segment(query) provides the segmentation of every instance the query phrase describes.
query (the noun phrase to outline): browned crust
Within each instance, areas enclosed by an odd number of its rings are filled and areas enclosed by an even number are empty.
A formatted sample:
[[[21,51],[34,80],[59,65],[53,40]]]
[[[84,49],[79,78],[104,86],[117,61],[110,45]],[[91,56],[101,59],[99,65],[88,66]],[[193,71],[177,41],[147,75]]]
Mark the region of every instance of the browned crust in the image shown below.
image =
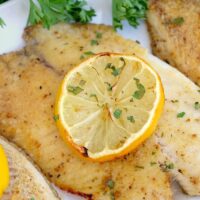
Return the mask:
[[[48,185],[55,196],[56,197],[61,200],[56,191],[52,186],[50,183],[51,181],[49,180],[48,182],[48,178],[46,176],[45,177],[43,172],[42,174],[42,171],[36,164],[29,156],[24,150],[23,152],[23,149],[19,147],[11,141],[10,141],[1,135],[0,136],[0,140],[2,140],[9,144],[10,145],[25,157],[36,169],[41,175],[44,179],[45,181]]]

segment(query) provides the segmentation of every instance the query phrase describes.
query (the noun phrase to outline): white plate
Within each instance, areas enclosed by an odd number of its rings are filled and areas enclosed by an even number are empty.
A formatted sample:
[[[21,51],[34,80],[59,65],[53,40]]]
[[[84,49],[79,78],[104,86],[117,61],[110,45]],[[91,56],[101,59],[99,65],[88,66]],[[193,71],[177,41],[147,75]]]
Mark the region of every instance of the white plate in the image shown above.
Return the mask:
[[[22,38],[23,30],[26,25],[28,14],[29,9],[28,0],[11,0],[4,4],[0,5],[0,15],[4,20],[6,24],[5,28],[0,28],[0,54],[5,53],[19,49],[24,46],[24,42]],[[91,5],[96,11],[97,16],[93,20],[94,23],[102,23],[110,25],[112,23],[111,8],[111,0],[88,0],[89,5]],[[124,29],[118,32],[126,38],[137,40],[141,43],[141,45],[151,51],[150,46],[150,42],[147,30],[144,22],[141,22],[141,25],[136,29],[134,29],[124,22]],[[174,200],[200,200],[200,197],[193,197],[193,198],[183,194],[178,186],[174,182],[173,186],[174,194]],[[82,198],[69,194],[60,190],[56,188],[60,195],[63,200],[78,200],[82,199]]]

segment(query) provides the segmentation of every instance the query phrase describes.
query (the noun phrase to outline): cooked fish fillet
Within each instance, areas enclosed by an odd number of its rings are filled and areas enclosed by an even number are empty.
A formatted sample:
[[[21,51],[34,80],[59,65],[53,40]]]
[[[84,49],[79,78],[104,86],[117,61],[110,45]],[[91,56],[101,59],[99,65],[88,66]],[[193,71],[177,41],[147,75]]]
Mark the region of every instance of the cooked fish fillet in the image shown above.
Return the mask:
[[[80,57],[84,52],[91,51],[95,52],[106,51],[110,51],[131,53],[135,53],[147,60],[158,72],[163,82],[165,92],[166,100],[164,112],[156,131],[157,135],[157,142],[162,145],[162,149],[169,161],[174,163],[174,169],[170,170],[186,192],[191,195],[200,195],[200,157],[199,159],[200,152],[199,148],[200,142],[200,109],[195,109],[194,106],[195,102],[200,102],[200,98],[199,87],[196,86],[184,76],[175,69],[153,57],[147,55],[143,49],[132,41],[119,38],[116,33],[104,26],[94,26],[90,25],[84,26],[56,25],[49,31],[38,27],[30,28],[26,31],[25,37],[27,42],[27,53],[31,54],[35,53],[40,59],[49,63],[47,64],[60,73],[65,72],[70,68],[80,62]],[[91,46],[90,40],[95,39],[96,31],[103,32],[102,37],[97,46]],[[185,111],[185,116],[182,118],[177,118],[177,114]],[[161,154],[159,160],[163,159]]]
[[[153,54],[168,62],[173,66],[178,68],[182,72],[184,73],[192,80],[198,85],[200,86],[200,43],[199,45],[200,37],[200,30],[199,28],[200,20],[199,16],[200,12],[200,0],[150,0],[149,3],[148,21],[148,25],[152,41]]]
[[[170,163],[174,163],[174,169],[170,170],[170,172],[173,176],[179,183],[182,187],[185,192],[190,195],[200,195],[200,126],[200,109],[195,108],[195,102],[198,102],[198,105],[200,105],[200,88],[194,84],[182,74],[177,71],[154,57],[148,56],[149,61],[151,65],[156,67],[156,69],[160,75],[163,83],[165,92],[166,100],[163,114],[161,118],[158,126],[156,131],[156,135],[157,141],[161,146],[161,148],[166,158]],[[182,118],[178,118],[177,115],[181,113],[186,113]]]
[[[79,157],[72,152],[62,140],[59,136],[57,129],[53,120],[53,111],[57,89],[65,73],[72,67],[80,62],[80,56],[83,52],[91,50],[95,52],[99,51],[140,52],[145,52],[133,42],[123,39],[106,26],[90,25],[81,26],[75,25],[57,25],[49,31],[43,29],[39,26],[28,30],[27,35],[29,45],[26,49],[19,52],[0,56],[0,132],[6,137],[16,143],[28,153],[43,171],[48,178],[59,187],[72,192],[86,195],[96,200],[104,200],[109,199],[113,196],[118,200],[128,200],[132,199],[137,200],[145,199],[149,200],[172,199],[172,195],[168,175],[161,170],[159,166],[160,150],[153,137],[142,146],[137,151],[115,161],[103,163],[95,163]],[[96,37],[95,30],[103,33],[97,47],[90,46],[90,40]],[[45,44],[47,48],[40,51],[34,48],[36,43],[38,43],[38,48]],[[37,38],[35,33],[42,31],[41,38]],[[83,46],[84,50],[80,50],[84,44],[88,44],[87,48]],[[112,189],[109,185],[110,181],[114,185]],[[52,57],[53,55],[54,59],[48,59]],[[46,44],[47,40],[50,45]]]
[[[3,148],[7,156],[10,170],[10,182],[9,186],[1,198],[3,200],[20,200],[33,199],[48,200],[46,199],[52,200],[56,200],[60,199],[57,195],[53,189],[39,171],[25,154],[19,149],[17,147],[0,136],[0,144]]]

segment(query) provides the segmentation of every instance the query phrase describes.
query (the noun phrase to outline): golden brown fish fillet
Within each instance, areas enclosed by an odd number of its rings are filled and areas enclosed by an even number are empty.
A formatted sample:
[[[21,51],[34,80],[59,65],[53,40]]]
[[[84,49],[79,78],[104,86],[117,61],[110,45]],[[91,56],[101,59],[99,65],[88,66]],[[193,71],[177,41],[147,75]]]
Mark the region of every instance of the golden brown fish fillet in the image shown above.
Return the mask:
[[[169,161],[174,163],[174,169],[170,170],[186,192],[191,195],[200,195],[200,161],[199,156],[200,152],[199,148],[200,142],[200,110],[195,109],[194,106],[195,102],[200,102],[200,94],[198,91],[200,89],[175,69],[173,69],[168,65],[153,57],[146,55],[144,50],[132,41],[123,39],[106,26],[95,26],[91,25],[83,26],[77,25],[73,26],[67,25],[56,25],[50,31],[36,27],[28,29],[25,35],[27,42],[27,53],[32,54],[34,53],[44,61],[48,62],[49,66],[54,66],[57,70],[60,73],[81,62],[80,58],[83,53],[89,51],[97,52],[106,51],[111,51],[131,53],[133,52],[145,58],[158,72],[162,79],[165,91],[166,100],[164,112],[156,131],[157,135],[157,142],[162,145],[162,149]],[[91,46],[90,41],[96,38],[96,31],[103,32],[102,37],[99,41],[99,45],[95,46]],[[177,118],[177,114],[181,112],[186,112],[185,116],[182,118]],[[159,160],[163,159],[161,154]]]
[[[173,176],[179,183],[182,187],[185,192],[190,195],[200,195],[200,147],[199,149],[200,143],[200,88],[182,74],[165,63],[154,57],[148,55],[148,58],[152,66],[156,66],[157,71],[160,75],[164,86],[166,100],[163,114],[157,127],[156,134],[157,141],[161,146],[162,151],[170,163],[174,163],[174,168],[169,171]],[[178,118],[177,115],[180,113],[186,113],[182,118]]]
[[[58,200],[60,199],[57,195],[56,193],[50,185],[50,183],[42,176],[40,172],[25,154],[13,144],[9,142],[4,138],[0,136],[0,144],[1,146],[4,150],[8,159],[10,174],[10,181],[9,186],[3,194],[3,195],[0,200],[24,200],[28,199],[29,200],[33,199],[46,200]]]
[[[84,160],[73,153],[66,145],[59,136],[57,129],[53,120],[53,111],[57,89],[66,71],[76,64],[80,62],[80,55],[87,50],[98,51],[140,52],[144,51],[133,42],[125,40],[113,32],[111,28],[105,26],[89,25],[85,26],[75,25],[57,25],[49,31],[43,29],[39,26],[28,30],[27,37],[34,47],[30,46],[25,50],[16,53],[0,56],[0,131],[3,135],[16,143],[26,151],[40,167],[48,178],[59,187],[69,191],[90,196],[95,200],[103,200],[110,199],[113,194],[116,200],[128,200],[132,199],[137,200],[145,199],[150,200],[161,200],[159,199],[171,200],[172,198],[168,175],[162,172],[159,166],[160,150],[153,137],[138,149],[137,153],[132,153],[122,158],[115,161],[103,163],[96,163]],[[96,37],[95,31],[101,31],[103,35],[97,47],[90,46],[90,40]],[[35,49],[37,43],[39,47],[46,45],[46,49],[40,52]],[[39,41],[35,35],[37,31],[42,38],[46,41]],[[108,186],[109,181],[114,182],[114,188]],[[84,50],[80,50],[84,44],[88,44],[87,49],[84,45]],[[39,31],[44,32],[40,35]],[[46,44],[47,40],[50,46]],[[47,54],[45,58],[45,51]]]
[[[150,33],[152,40],[152,48],[155,55],[168,62],[173,66],[177,68],[188,76],[192,80],[198,85],[200,86],[200,26],[200,1],[198,0],[149,0],[148,25]]]

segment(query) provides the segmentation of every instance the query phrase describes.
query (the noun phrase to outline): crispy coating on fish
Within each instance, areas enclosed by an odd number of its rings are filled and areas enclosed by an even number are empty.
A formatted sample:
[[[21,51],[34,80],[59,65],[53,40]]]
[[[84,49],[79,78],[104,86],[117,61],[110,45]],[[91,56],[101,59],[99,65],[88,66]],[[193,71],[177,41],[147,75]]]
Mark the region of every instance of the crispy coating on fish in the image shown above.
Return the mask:
[[[55,26],[49,31],[38,26],[30,28],[26,31],[25,37],[28,43],[24,50],[18,52],[0,56],[0,131],[3,135],[16,143],[27,152],[38,165],[49,179],[51,181],[61,188],[68,191],[76,193],[95,200],[104,200],[114,198],[118,200],[125,200],[132,199],[139,200],[143,199],[160,200],[160,199],[171,200],[172,196],[168,174],[164,173],[159,167],[160,163],[161,152],[153,137],[140,147],[136,152],[111,162],[99,163],[92,162],[79,157],[64,143],[60,137],[53,118],[54,106],[57,90],[62,79],[67,71],[84,59],[81,57],[86,51],[99,52],[108,51],[144,54],[144,50],[134,43],[129,40],[125,40],[112,31],[110,27],[98,25],[65,25],[61,24]],[[94,39],[99,41],[97,46],[92,46],[90,41]]]
[[[200,0],[150,0],[149,2],[148,21],[148,25],[152,42],[152,48],[155,55],[171,64],[173,66],[177,68],[186,75],[198,85],[200,86],[200,43],[199,45],[200,37],[200,27],[199,29],[200,19],[199,15],[200,13]]]
[[[33,163],[28,156],[24,154],[21,149],[18,148],[13,144],[9,142],[4,138],[0,135],[0,144],[1,146],[4,150],[6,154],[8,160],[9,166],[9,185],[8,187],[1,198],[1,200],[6,200],[10,199],[14,200],[37,199],[44,200],[49,199],[54,200],[58,200],[60,199],[50,184],[42,175],[38,169]]]
[[[200,105],[200,88],[182,74],[168,65],[162,62],[158,59],[149,55],[149,60],[152,66],[156,66],[157,71],[160,75],[164,86],[166,100],[163,114],[155,132],[157,141],[160,145],[166,159],[162,163],[161,167],[167,170],[178,182],[186,193],[190,195],[200,195],[200,151],[199,147],[200,143],[200,106],[198,109],[196,105]]]
[[[82,61],[82,55],[86,52],[92,52],[111,51],[129,53],[134,53],[142,57],[153,66],[160,76],[162,80],[165,92],[166,101],[164,111],[156,131],[156,141],[160,144],[165,157],[161,154],[159,160],[162,160],[162,168],[167,168],[167,171],[172,172],[174,179],[178,180],[185,192],[191,195],[200,195],[200,166],[199,154],[200,134],[200,110],[195,108],[195,102],[200,103],[200,98],[199,87],[196,86],[183,75],[166,64],[153,57],[147,55],[144,50],[139,45],[132,41],[121,38],[108,27],[104,26],[99,26],[89,25],[83,26],[77,25],[73,26],[67,25],[56,25],[50,31],[37,27],[29,28],[26,33],[25,36],[27,43],[26,50],[27,54],[33,54],[33,53],[45,61],[51,66],[54,66],[59,73],[66,72],[68,69]],[[96,39],[96,33],[102,33],[100,39],[98,39],[99,45],[91,46],[91,40]],[[180,113],[185,113],[185,115],[181,118],[176,117]],[[69,46],[62,44],[66,44],[66,41]]]

